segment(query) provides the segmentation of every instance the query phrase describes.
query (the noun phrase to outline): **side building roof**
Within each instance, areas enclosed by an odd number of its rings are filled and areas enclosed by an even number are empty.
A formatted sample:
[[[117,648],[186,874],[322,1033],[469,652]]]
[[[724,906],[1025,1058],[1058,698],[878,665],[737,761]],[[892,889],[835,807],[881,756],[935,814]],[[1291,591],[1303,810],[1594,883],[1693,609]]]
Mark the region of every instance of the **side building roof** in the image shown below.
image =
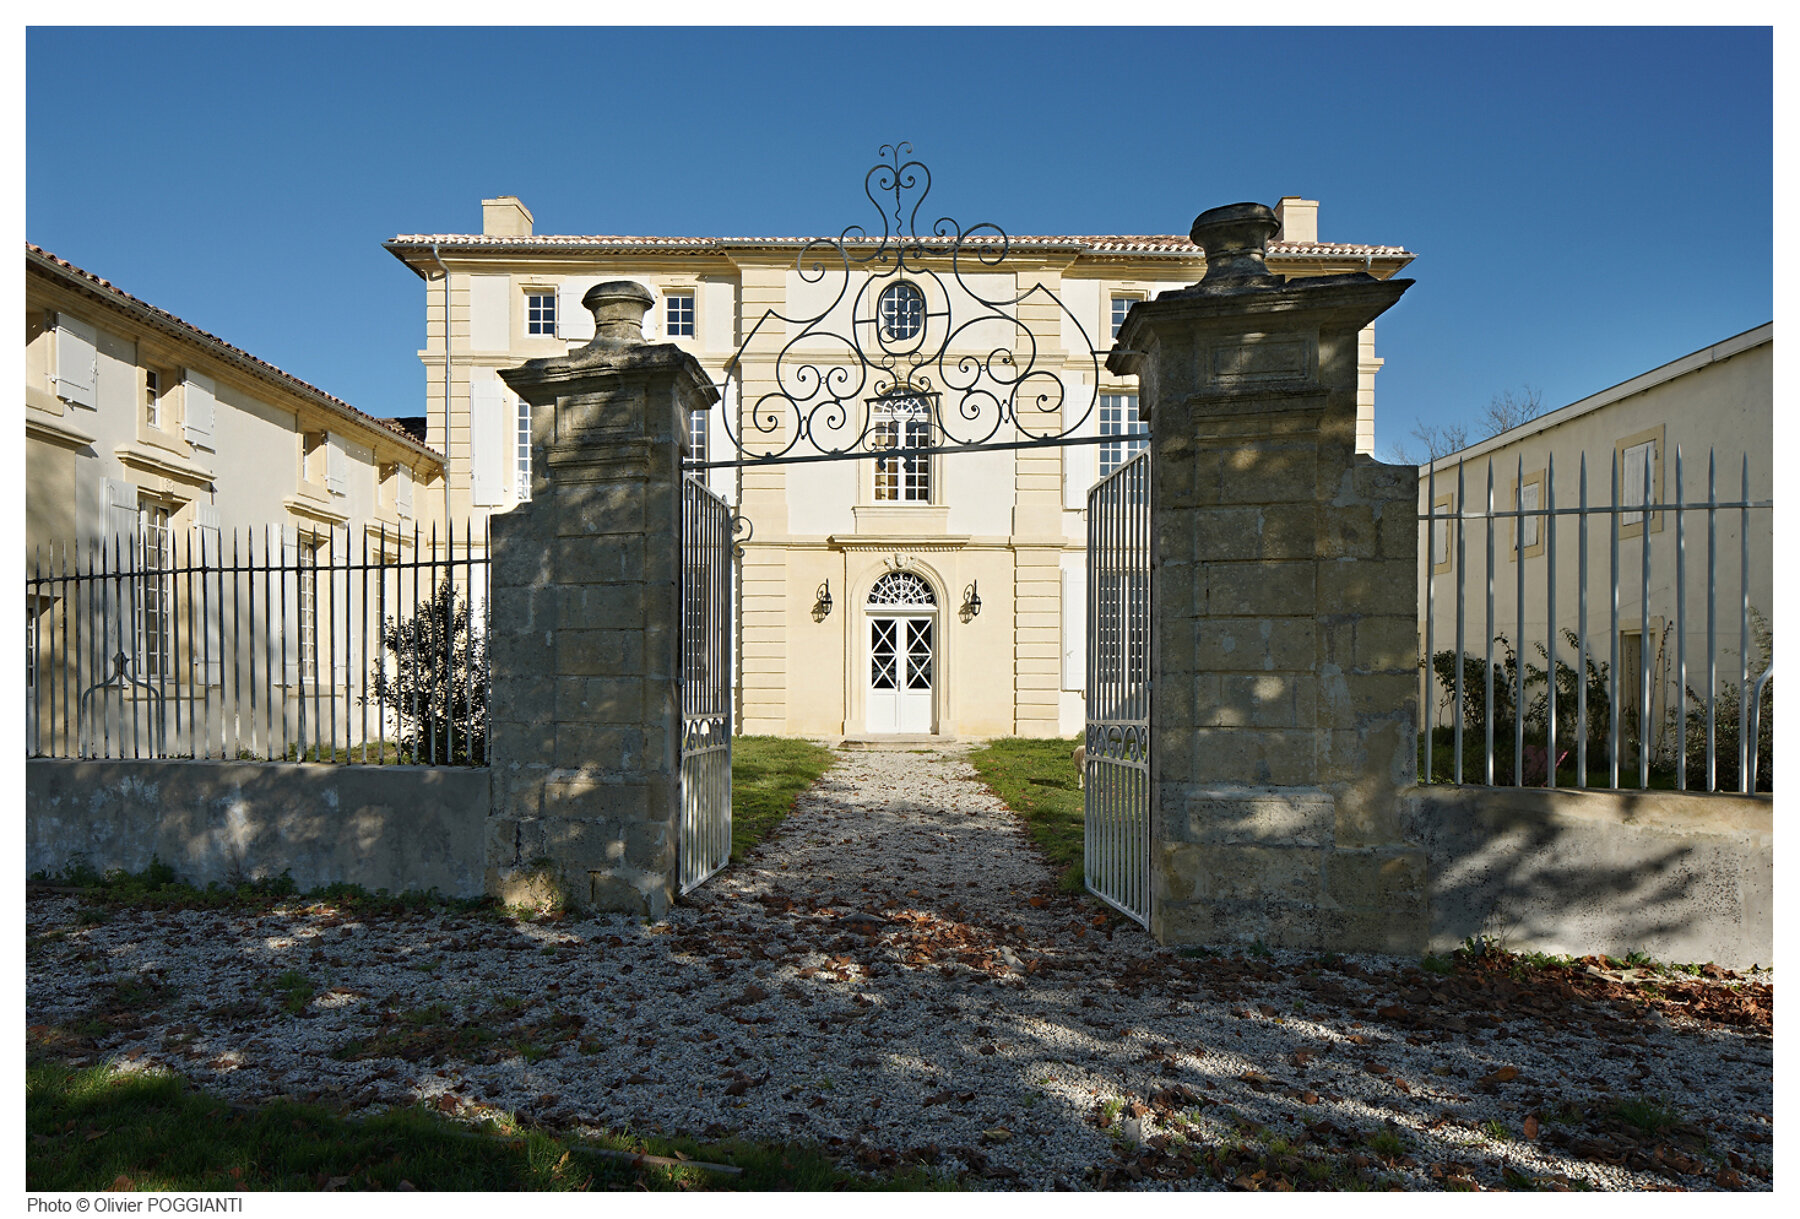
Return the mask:
[[[303,399],[365,430],[375,430],[442,467],[445,458],[394,421],[374,416],[185,321],[122,290],[102,278],[27,242],[26,265],[28,273],[34,272],[174,338],[195,345],[210,356],[266,384]]]
[[[1773,343],[1773,325],[1771,321],[1646,371],[1615,385],[1468,446],[1419,465],[1421,479],[1435,467],[1440,472],[1476,457],[1482,456],[1600,409],[1711,364],[1725,360],[1759,346]]]

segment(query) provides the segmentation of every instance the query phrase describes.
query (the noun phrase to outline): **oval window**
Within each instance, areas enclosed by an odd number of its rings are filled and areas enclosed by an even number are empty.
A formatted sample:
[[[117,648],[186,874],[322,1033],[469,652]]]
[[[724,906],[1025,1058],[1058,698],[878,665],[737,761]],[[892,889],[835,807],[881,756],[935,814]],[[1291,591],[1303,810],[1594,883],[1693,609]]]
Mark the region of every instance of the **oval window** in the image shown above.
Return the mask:
[[[910,282],[898,282],[885,289],[879,299],[878,315],[881,328],[881,337],[885,340],[908,340],[918,335],[922,328],[925,310],[923,293]]]

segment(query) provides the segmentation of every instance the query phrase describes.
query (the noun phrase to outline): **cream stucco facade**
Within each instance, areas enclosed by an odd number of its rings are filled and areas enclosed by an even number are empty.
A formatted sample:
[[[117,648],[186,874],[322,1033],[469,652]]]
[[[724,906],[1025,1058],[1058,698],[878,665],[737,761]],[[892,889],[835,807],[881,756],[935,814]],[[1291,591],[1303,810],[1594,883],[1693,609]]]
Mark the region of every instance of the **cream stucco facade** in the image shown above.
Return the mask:
[[[210,554],[214,567],[254,533],[260,563],[314,547],[368,544],[369,553],[411,558],[413,530],[441,492],[443,462],[436,452],[414,437],[28,243],[26,252],[25,401],[26,490],[25,561],[27,578],[92,570],[98,546],[136,548],[126,565],[167,566]],[[126,649],[156,652],[155,661],[137,655],[134,673],[159,677],[165,697],[222,704],[220,671],[194,660],[195,638],[207,640],[206,612],[189,603],[192,580],[161,579],[162,608],[143,620],[163,625],[137,631]],[[46,642],[33,656],[65,655],[48,641],[67,637],[60,600],[73,584],[42,584],[27,605],[27,639]],[[94,678],[87,658],[80,679],[35,671],[27,679],[65,687],[65,700]],[[210,615],[213,656],[219,655],[221,627],[216,593]],[[44,739],[47,751],[67,750],[70,741]]]
[[[737,725],[744,732],[815,736],[923,735],[970,737],[1067,735],[1079,731],[1084,715],[1086,493],[1103,471],[1130,452],[1127,445],[1082,445],[942,454],[907,464],[880,481],[870,459],[711,469],[705,480],[752,524],[738,583]],[[588,287],[609,280],[635,280],[654,294],[645,338],[676,344],[696,357],[724,396],[694,434],[710,460],[734,458],[730,435],[752,431],[745,408],[778,387],[777,362],[793,330],[767,314],[796,318],[828,312],[844,273],[810,274],[796,260],[810,240],[536,235],[532,213],[515,197],[485,199],[482,234],[399,236],[386,247],[424,280],[428,442],[448,455],[452,515],[504,513],[529,493],[529,419],[497,374],[530,358],[560,355],[592,337],[594,323],[579,303]],[[966,287],[989,300],[1017,299],[1039,284],[1047,291],[1017,305],[1018,322],[978,323],[956,336],[952,348],[978,359],[1001,347],[1057,377],[1070,415],[1047,415],[1041,430],[1087,436],[1135,424],[1135,380],[1104,372],[1104,352],[1130,303],[1200,279],[1205,259],[1185,237],[1153,236],[1013,236],[1004,263],[952,275],[947,258],[917,277],[925,316],[961,318],[958,295]],[[1295,277],[1365,270],[1389,278],[1414,257],[1401,247],[1320,243],[1315,201],[1283,199],[1283,232],[1269,251],[1270,268]],[[1362,335],[1359,364],[1359,449],[1372,449],[1375,354],[1372,327]],[[993,441],[1018,441],[1018,431],[1004,426]],[[852,269],[849,298],[863,285]]]
[[[1618,558],[1621,706],[1634,712],[1641,699],[1641,664],[1651,670],[1651,724],[1669,725],[1680,695],[1677,533],[1685,533],[1687,687],[1699,693],[1706,689],[1708,581],[1714,582],[1718,683],[1738,683],[1742,663],[1741,602],[1773,621],[1773,528],[1770,508],[1720,510],[1709,524],[1708,459],[1716,455],[1716,500],[1736,504],[1743,498],[1746,474],[1750,501],[1773,499],[1773,324],[1769,323],[1719,342],[1420,467],[1420,512],[1433,502],[1439,516],[1458,512],[1458,466],[1467,512],[1484,513],[1491,464],[1495,512],[1547,508],[1554,471],[1555,618],[1560,663],[1574,666],[1574,651],[1563,634],[1581,625],[1580,517],[1567,514],[1581,503],[1581,467],[1585,457],[1589,507],[1609,508],[1615,459],[1620,466],[1620,504],[1677,502],[1676,457],[1681,457],[1681,529],[1674,510],[1649,512],[1647,548],[1642,515],[1620,517]],[[1430,619],[1433,652],[1455,649],[1457,583],[1464,584],[1464,651],[1480,656],[1486,635],[1488,543],[1485,519],[1434,525],[1420,560],[1420,622]],[[1543,516],[1528,520],[1521,540],[1512,517],[1495,520],[1493,578],[1496,632],[1524,651],[1527,663],[1543,668],[1550,634],[1550,528]],[[1607,513],[1587,518],[1586,625],[1590,658],[1606,667],[1612,654],[1612,522]],[[1453,722],[1436,691],[1432,723]],[[1524,621],[1518,611],[1521,566],[1524,580]],[[1645,453],[1650,457],[1648,485],[1640,472]],[[1668,728],[1656,745],[1675,747]]]

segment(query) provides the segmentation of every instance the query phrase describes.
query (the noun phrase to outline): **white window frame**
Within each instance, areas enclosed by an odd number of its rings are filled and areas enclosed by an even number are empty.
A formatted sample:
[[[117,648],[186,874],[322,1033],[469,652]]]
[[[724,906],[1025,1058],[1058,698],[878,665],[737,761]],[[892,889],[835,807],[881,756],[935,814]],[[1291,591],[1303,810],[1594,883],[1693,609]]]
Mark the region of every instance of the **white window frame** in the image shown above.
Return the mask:
[[[163,414],[163,400],[165,391],[162,375],[156,368],[144,368],[144,405],[145,409],[144,422],[150,428],[160,430],[164,427]]]
[[[664,338],[684,337],[689,338],[697,337],[697,291],[692,287],[667,288],[664,292]],[[677,309],[684,305],[686,309]]]
[[[516,401],[515,435],[515,495],[520,502],[531,500],[531,407],[528,401],[521,397]]]
[[[1125,438],[1127,433],[1142,431],[1141,401],[1137,392],[1116,392],[1099,394],[1098,434],[1102,436],[1117,436],[1121,439],[1106,441],[1099,445],[1098,478],[1105,478],[1141,451],[1147,442],[1147,437]]]
[[[688,412],[688,449],[687,460],[704,462],[709,459],[710,450],[709,437],[710,411],[706,409],[695,409]]]
[[[933,442],[933,409],[928,397],[914,395],[898,395],[891,398],[870,401],[869,448],[876,451],[894,448],[929,447]],[[879,505],[931,505],[936,487],[931,454],[901,458],[878,458],[871,463],[873,481],[872,502]]]
[[[171,666],[172,578],[166,573],[172,565],[171,506],[158,499],[143,497],[139,500],[139,549],[141,568],[135,583],[136,677],[158,685],[167,680]]]
[[[555,337],[557,333],[558,309],[558,295],[555,288],[533,286],[525,289],[525,332],[527,336]]]
[[[1110,297],[1110,337],[1116,340],[1126,315],[1132,306],[1145,298],[1140,293],[1113,293]]]
[[[877,312],[878,339],[884,342],[907,342],[919,336],[924,328],[927,303],[924,292],[918,285],[908,280],[900,280],[884,288],[878,297]],[[908,327],[903,333],[900,326]]]

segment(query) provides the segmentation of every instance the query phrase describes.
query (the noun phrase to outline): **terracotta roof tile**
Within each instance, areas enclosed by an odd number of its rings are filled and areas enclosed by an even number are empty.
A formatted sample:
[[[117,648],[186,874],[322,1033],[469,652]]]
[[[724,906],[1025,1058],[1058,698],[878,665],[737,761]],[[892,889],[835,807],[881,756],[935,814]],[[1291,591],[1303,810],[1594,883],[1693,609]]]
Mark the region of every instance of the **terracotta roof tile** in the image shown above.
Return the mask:
[[[442,463],[443,456],[422,443],[393,421],[374,416],[183,320],[120,289],[108,281],[28,242],[26,246],[28,262],[33,258],[91,289],[112,297],[153,318],[182,336],[212,347],[240,366],[358,422],[393,434],[415,449]]]
[[[500,236],[480,234],[413,234],[398,236],[383,244],[392,251],[437,246],[464,249],[557,249],[618,250],[654,249],[708,252],[754,247],[799,248],[816,241],[834,240],[811,237],[683,237],[620,235],[560,235]],[[1199,257],[1202,253],[1187,237],[1178,235],[1022,235],[1009,238],[1013,248],[1073,248],[1101,254],[1158,253]],[[1368,257],[1411,260],[1415,255],[1400,246],[1321,242],[1302,243],[1271,241],[1268,252],[1275,257]],[[941,243],[926,239],[927,246]]]

